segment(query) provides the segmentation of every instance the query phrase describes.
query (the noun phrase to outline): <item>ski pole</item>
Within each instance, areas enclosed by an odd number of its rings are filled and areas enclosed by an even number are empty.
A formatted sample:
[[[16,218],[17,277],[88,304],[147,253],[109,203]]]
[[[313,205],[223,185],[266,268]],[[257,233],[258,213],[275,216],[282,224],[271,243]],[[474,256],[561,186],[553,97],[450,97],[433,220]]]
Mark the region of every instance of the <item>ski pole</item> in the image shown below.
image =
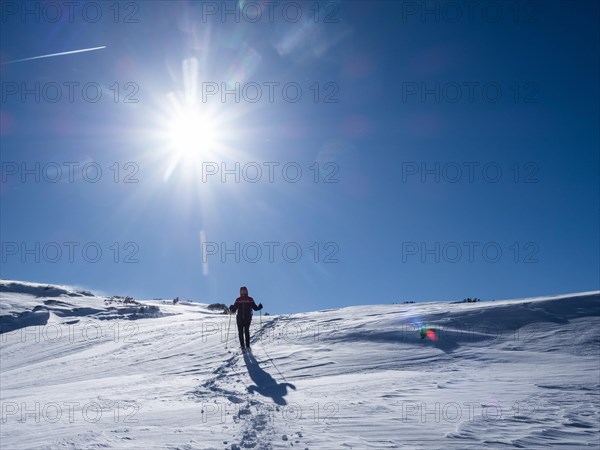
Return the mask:
[[[229,322],[228,327],[226,340],[226,344],[225,348],[227,349],[228,343],[228,339],[229,333],[231,322],[231,317],[232,315],[230,311],[229,313]]]
[[[262,310],[259,310],[260,324],[260,338],[262,344]]]

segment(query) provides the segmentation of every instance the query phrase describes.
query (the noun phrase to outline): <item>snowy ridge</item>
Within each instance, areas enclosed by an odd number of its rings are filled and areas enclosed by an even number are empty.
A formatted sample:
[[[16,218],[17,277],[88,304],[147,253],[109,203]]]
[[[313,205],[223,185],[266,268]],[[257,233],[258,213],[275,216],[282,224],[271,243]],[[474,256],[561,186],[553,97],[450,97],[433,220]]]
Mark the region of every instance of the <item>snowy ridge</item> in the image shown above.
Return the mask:
[[[259,317],[253,318],[253,352],[242,354],[238,348],[234,321],[228,331],[229,317],[207,309],[205,304],[189,303],[174,305],[150,301],[125,304],[68,287],[4,281],[0,283],[0,395],[2,417],[0,439],[1,449],[38,448],[240,449],[425,448],[475,449],[484,448],[597,448],[600,437],[600,292],[553,297],[456,304],[442,302],[351,307],[310,313],[262,317],[262,337]]]
[[[0,281],[0,334],[31,326],[43,326],[53,322],[73,324],[77,323],[81,317],[94,318],[101,320],[126,319],[133,319],[148,317],[156,317],[162,315],[158,306],[141,304],[135,301],[130,302],[108,297],[96,297],[91,292],[74,289],[66,286],[46,285],[35,283],[8,281]],[[64,318],[74,318],[69,321],[60,322]]]

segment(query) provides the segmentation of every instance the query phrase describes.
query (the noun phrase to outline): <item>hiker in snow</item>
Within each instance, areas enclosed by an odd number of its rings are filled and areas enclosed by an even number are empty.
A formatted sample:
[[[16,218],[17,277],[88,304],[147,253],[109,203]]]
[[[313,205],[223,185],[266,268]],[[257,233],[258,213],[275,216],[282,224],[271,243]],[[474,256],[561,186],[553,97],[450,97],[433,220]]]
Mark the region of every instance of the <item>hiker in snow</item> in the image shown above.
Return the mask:
[[[248,289],[243,285],[240,289],[240,297],[237,298],[234,304],[229,307],[231,313],[237,312],[236,320],[238,329],[240,343],[242,350],[246,348],[250,350],[250,332],[249,330],[252,319],[252,310],[257,311],[263,308],[262,302],[257,306],[252,297],[248,297]],[[244,342],[244,336],[245,338],[245,345]]]

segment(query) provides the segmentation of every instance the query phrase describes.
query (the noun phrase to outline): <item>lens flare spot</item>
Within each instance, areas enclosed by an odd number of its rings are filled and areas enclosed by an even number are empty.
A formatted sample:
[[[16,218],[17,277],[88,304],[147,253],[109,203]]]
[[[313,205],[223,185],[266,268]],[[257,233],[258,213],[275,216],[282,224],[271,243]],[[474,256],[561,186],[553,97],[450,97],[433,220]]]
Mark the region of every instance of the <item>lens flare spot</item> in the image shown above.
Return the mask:
[[[431,340],[433,341],[437,341],[438,339],[438,338],[434,330],[428,329],[426,332],[426,337]]]

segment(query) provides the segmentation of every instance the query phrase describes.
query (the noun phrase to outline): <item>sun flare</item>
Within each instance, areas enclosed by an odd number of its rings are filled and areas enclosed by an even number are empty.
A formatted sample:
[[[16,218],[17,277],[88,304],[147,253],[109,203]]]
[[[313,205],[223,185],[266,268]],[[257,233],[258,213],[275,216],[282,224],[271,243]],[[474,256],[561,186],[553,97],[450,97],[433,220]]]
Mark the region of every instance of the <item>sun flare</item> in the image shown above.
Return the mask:
[[[209,117],[203,115],[197,111],[191,110],[185,110],[175,116],[171,121],[168,128],[168,137],[174,151],[178,156],[186,158],[206,156],[214,147],[218,139],[217,131],[214,124]]]
[[[163,168],[163,178],[166,183],[178,171],[178,179],[189,180],[201,179],[205,164],[226,161],[237,161],[245,155],[240,146],[243,141],[244,128],[240,128],[240,120],[247,112],[237,104],[235,108],[227,108],[220,102],[200,101],[198,80],[205,78],[200,72],[199,63],[196,58],[189,58],[182,62],[181,88],[168,92],[157,101],[156,113],[152,118],[151,129],[143,133],[157,146],[153,156],[159,166]]]

